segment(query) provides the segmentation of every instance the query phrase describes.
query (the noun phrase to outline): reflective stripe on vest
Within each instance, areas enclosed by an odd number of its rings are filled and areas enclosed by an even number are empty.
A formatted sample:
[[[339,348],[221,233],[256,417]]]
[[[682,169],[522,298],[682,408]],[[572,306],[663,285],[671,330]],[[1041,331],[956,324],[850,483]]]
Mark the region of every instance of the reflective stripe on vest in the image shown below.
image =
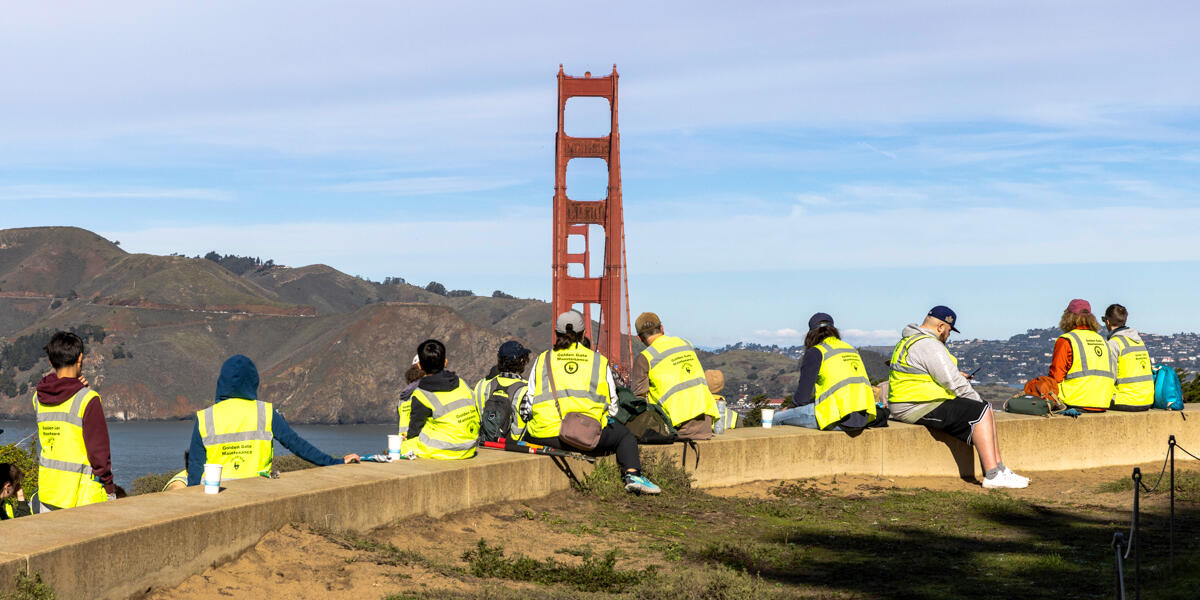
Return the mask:
[[[1113,404],[1124,406],[1149,406],[1153,404],[1154,387],[1150,356],[1144,343],[1122,335],[1116,335],[1112,337],[1118,347],[1117,358],[1117,369],[1115,375],[1115,391]]]
[[[1059,385],[1059,397],[1068,406],[1088,408],[1108,408],[1112,403],[1114,392],[1114,378],[1111,369],[1108,345],[1098,333],[1090,330],[1075,330],[1059,335],[1059,339],[1065,339],[1070,343],[1072,351],[1072,362],[1063,380]]]
[[[529,385],[529,393],[533,414],[525,429],[531,436],[543,438],[558,437],[561,424],[561,418],[555,404],[555,395],[553,390],[557,387],[557,398],[562,414],[577,412],[586,414],[600,421],[602,427],[607,424],[609,390],[608,385],[608,362],[605,357],[577,343],[565,349],[545,351],[535,360]],[[548,370],[555,381],[552,387],[547,376]]]
[[[38,476],[39,496],[42,502],[55,508],[68,508],[106,501],[108,496],[103,486],[94,477],[82,431],[83,416],[92,400],[100,396],[89,388],[83,387],[70,400],[57,405],[42,404],[34,393],[33,404],[36,412],[40,451]]]
[[[420,458],[451,460],[471,458],[475,453],[479,428],[479,415],[472,390],[460,378],[457,385],[452,391],[434,392],[418,388],[413,391],[413,401],[422,403],[432,411],[432,415],[426,420],[416,440],[405,440],[406,449],[410,449]]]
[[[945,388],[923,369],[911,365],[908,361],[908,354],[914,344],[926,339],[932,340],[940,345],[942,350],[946,352],[953,364],[957,366],[958,361],[938,339],[926,333],[919,333],[901,339],[894,348],[890,362],[889,385],[889,402],[908,403],[918,403],[950,400],[956,397],[955,393]]]
[[[814,411],[819,428],[825,429],[836,424],[852,413],[865,410],[874,418],[876,414],[876,409],[873,392],[861,357],[853,347],[835,337],[828,337],[814,348],[823,356],[814,391],[816,404]]]
[[[223,465],[221,480],[250,478],[270,474],[273,466],[273,409],[271,404],[261,401],[237,398],[228,398],[196,413],[201,438],[206,450],[206,462]]]
[[[687,421],[706,414],[717,420],[716,403],[708,389],[703,369],[692,345],[681,338],[662,335],[655,339],[653,343],[642,352],[649,365],[648,376],[649,382],[648,401],[659,404],[671,419],[673,426],[678,426]]]

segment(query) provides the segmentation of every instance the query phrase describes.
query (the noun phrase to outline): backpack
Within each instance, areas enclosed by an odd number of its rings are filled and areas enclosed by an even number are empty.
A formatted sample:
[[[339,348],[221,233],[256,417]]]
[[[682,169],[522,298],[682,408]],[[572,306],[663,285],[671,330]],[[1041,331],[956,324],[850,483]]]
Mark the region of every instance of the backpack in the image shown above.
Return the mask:
[[[1016,414],[1020,414],[1049,417],[1052,411],[1052,408],[1049,401],[1043,398],[1033,395],[1015,395],[1004,403],[1004,411]]]
[[[479,437],[481,441],[496,441],[502,437],[509,437],[514,413],[513,400],[517,398],[521,388],[526,386],[527,382],[519,381],[504,387],[496,385],[484,402],[480,416]]]
[[[670,420],[659,405],[648,402],[644,399],[635,396],[629,388],[617,386],[618,402],[618,411],[614,419],[623,424],[631,431],[638,440],[639,444],[671,444],[677,441],[677,433]]]
[[[1174,368],[1161,364],[1157,364],[1152,367],[1154,382],[1154,398],[1153,407],[1157,409],[1182,411],[1184,407],[1182,388],[1179,378]]]

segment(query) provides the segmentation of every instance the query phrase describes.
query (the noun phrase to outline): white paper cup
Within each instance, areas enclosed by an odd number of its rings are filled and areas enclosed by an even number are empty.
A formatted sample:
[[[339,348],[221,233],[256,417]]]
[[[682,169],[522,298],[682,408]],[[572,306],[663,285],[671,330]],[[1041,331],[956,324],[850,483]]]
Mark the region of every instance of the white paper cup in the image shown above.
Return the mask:
[[[397,434],[393,435],[388,435],[388,451],[389,459],[395,460],[400,458],[403,439],[403,436]]]
[[[773,425],[773,419],[775,411],[774,409],[765,409],[765,408],[761,410],[762,420],[762,428],[771,428]]]
[[[202,481],[204,485],[206,494],[217,494],[220,490],[221,478],[223,467],[221,464],[212,464],[206,463],[204,466],[204,472]]]

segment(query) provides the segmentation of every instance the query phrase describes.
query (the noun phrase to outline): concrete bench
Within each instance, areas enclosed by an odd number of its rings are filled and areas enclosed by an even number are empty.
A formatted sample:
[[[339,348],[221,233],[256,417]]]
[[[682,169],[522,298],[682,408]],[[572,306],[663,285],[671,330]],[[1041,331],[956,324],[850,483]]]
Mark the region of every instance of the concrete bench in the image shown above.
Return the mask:
[[[417,515],[437,516],[497,502],[537,498],[569,487],[568,480],[548,458],[482,450],[477,458],[466,461],[409,461],[393,464],[366,463],[286,473],[278,480],[255,479],[229,482],[223,493],[211,497],[198,488],[148,495],[0,523],[0,590],[9,590],[18,569],[41,574],[60,599],[125,598],[155,587],[171,587],[212,565],[227,561],[255,545],[266,534],[292,522],[359,532]],[[791,427],[737,429],[700,444],[701,461],[694,473],[698,487],[717,487],[770,479],[792,479],[833,474],[922,475],[971,476],[979,472],[973,450],[959,441],[918,426],[893,423],[887,428],[866,431],[856,436]],[[1185,419],[1181,413],[1153,411],[1145,413],[1108,413],[1071,419],[997,414],[999,437],[1006,463],[1021,472],[1135,464],[1162,459],[1171,433],[1185,448],[1200,449],[1200,419]],[[682,445],[647,448],[681,459]],[[98,560],[107,565],[99,576],[83,566]],[[574,463],[576,473],[585,474],[584,464]]]

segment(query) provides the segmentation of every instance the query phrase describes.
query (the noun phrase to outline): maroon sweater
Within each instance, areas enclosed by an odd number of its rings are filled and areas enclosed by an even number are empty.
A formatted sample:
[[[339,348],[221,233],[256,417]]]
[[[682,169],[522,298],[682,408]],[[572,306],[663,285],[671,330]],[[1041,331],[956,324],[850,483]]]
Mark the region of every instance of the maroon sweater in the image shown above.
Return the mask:
[[[108,430],[100,398],[96,397],[89,403],[83,415],[82,432],[85,446],[93,474],[110,494],[115,492],[111,462],[111,456]],[[77,378],[59,378],[53,372],[43,378],[36,386],[38,402],[48,406],[57,406],[68,401],[84,386]]]

